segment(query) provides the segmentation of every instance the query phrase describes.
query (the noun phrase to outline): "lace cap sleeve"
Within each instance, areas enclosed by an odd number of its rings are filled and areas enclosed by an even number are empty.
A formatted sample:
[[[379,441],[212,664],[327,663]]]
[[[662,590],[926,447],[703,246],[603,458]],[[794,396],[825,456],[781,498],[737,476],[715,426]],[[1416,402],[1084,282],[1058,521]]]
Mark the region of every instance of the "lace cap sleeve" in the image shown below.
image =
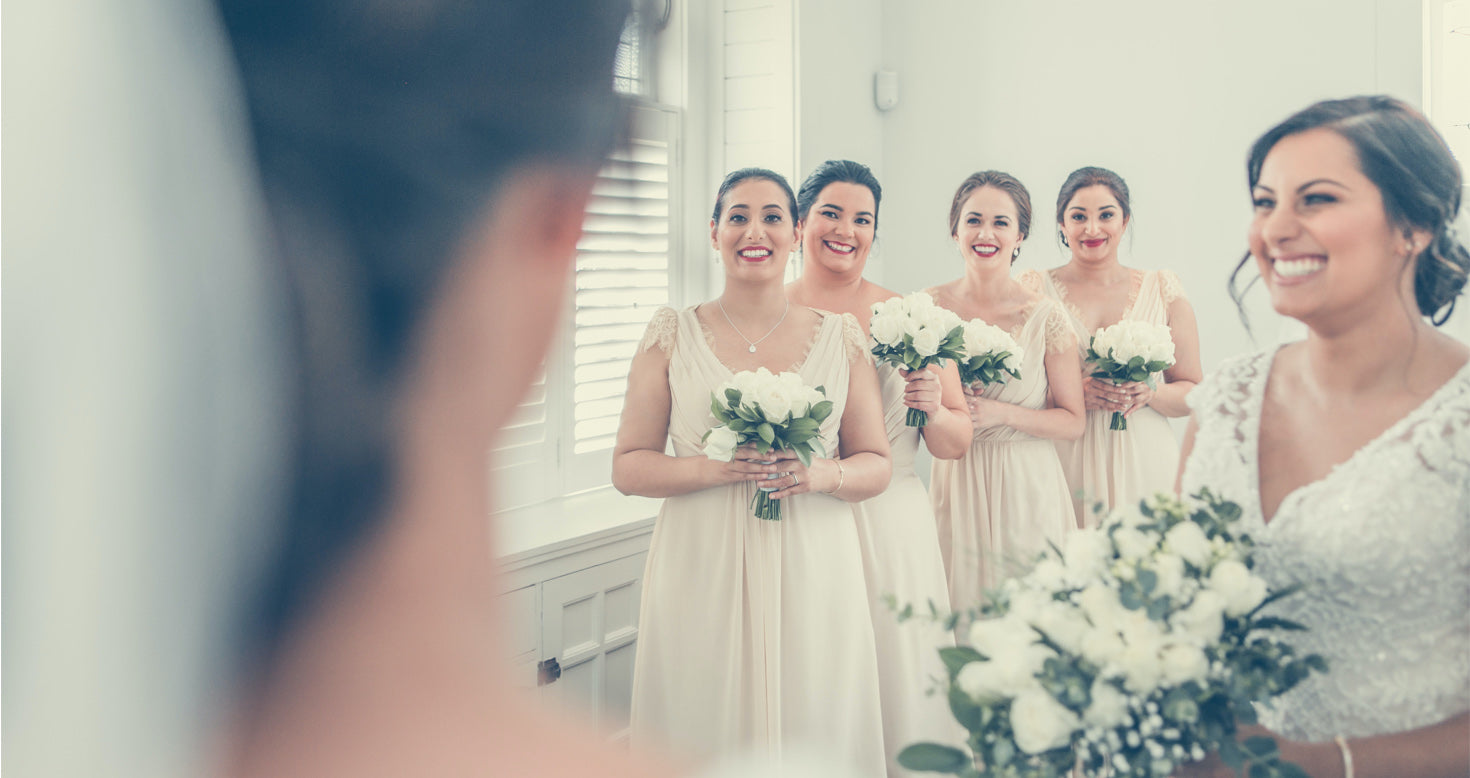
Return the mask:
[[[1185,296],[1182,284],[1176,273],[1171,270],[1158,270],[1158,279],[1162,300],[1166,306]]]
[[[843,337],[846,354],[849,362],[863,360],[871,363],[872,357],[868,347],[868,338],[855,316],[850,313],[842,313]]]
[[[638,349],[639,354],[656,345],[666,355],[670,353],[675,340],[678,326],[677,314],[672,308],[666,306],[658,308],[649,323]]]
[[[1078,348],[1076,333],[1067,315],[1058,304],[1052,303],[1047,305],[1045,313],[1046,319],[1044,323],[1045,333],[1046,353],[1051,354],[1065,353]]]
[[[1024,289],[1037,294],[1044,294],[1044,285],[1040,272],[1035,269],[1030,269],[1018,275],[1015,279]]]
[[[1273,354],[1269,352],[1259,352],[1227,358],[1215,370],[1208,373],[1186,396],[1186,403],[1193,413],[1201,419],[1222,413],[1229,409],[1242,409],[1249,394],[1250,384],[1262,369],[1268,369]]]

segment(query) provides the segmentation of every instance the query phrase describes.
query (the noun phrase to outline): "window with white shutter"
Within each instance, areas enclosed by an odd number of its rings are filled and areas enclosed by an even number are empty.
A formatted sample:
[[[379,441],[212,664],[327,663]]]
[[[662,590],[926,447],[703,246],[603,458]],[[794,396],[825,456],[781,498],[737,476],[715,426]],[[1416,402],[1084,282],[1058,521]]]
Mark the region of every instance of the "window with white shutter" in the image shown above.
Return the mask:
[[[497,508],[510,509],[609,484],[611,453],[624,400],[629,365],[650,318],[659,307],[670,304],[670,288],[678,288],[671,261],[679,201],[676,176],[678,112],[642,104],[633,109],[630,143],[612,154],[593,189],[578,254],[565,331],[558,338],[539,379],[503,433],[492,456]]]

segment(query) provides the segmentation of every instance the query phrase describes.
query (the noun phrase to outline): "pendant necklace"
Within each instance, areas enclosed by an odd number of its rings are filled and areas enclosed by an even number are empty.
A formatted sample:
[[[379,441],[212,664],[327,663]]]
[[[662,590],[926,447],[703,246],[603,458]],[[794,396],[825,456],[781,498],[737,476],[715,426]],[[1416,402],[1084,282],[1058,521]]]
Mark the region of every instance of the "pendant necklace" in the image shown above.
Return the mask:
[[[754,341],[752,341],[744,336],[734,324],[725,309],[721,300],[717,298],[717,304],[727,322],[739,337],[747,343],[749,353],[755,353],[757,344],[770,337],[781,324],[789,311],[790,305],[789,299],[787,300],[785,309],[775,325],[762,337]]]

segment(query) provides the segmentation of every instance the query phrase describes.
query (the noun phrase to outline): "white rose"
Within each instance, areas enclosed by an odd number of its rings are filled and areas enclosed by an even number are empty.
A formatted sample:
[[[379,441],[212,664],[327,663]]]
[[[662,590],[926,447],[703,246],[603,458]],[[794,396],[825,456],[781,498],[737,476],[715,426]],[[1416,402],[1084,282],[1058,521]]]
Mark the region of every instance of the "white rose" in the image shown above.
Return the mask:
[[[1035,643],[1038,637],[1034,629],[1014,611],[1002,617],[975,621],[971,626],[969,633],[970,644],[981,654],[992,658],[1005,654],[1021,651]]]
[[[1000,689],[1005,686],[1004,681],[994,670],[992,662],[978,661],[965,664],[956,675],[955,683],[958,688],[978,704],[992,704],[1008,698]]]
[[[1079,725],[1079,720],[1076,714],[1060,704],[1043,689],[1034,684],[1015,698],[1010,711],[1010,719],[1017,746],[1025,753],[1036,754],[1066,746]]]
[[[1101,679],[1096,679],[1091,688],[1091,702],[1084,714],[1083,721],[1090,726],[1101,729],[1113,729],[1127,722],[1129,718],[1128,697],[1111,683]]]
[[[1164,549],[1181,557],[1194,567],[1203,569],[1207,566],[1212,553],[1209,539],[1199,525],[1192,521],[1185,521],[1169,529],[1165,534],[1163,541]]]
[[[1126,611],[1121,604],[1117,591],[1104,583],[1095,582],[1086,586],[1076,597],[1076,601],[1093,625],[1100,627],[1117,627]]]
[[[1030,584],[1048,592],[1052,592],[1064,589],[1068,571],[1061,561],[1051,555],[1047,555],[1037,562],[1026,577]]]
[[[1080,610],[1068,604],[1051,600],[1044,605],[1030,622],[1064,651],[1070,654],[1079,654],[1084,636],[1089,630],[1089,624]]]
[[[903,310],[907,313],[911,313],[929,308],[935,305],[933,298],[926,292],[918,291],[901,298],[901,305]]]
[[[1157,534],[1151,531],[1142,531],[1126,526],[1116,530],[1113,534],[1113,542],[1121,559],[1128,561],[1137,561],[1151,554],[1157,546],[1158,539]]]
[[[1217,563],[1211,572],[1208,584],[1210,589],[1219,593],[1225,600],[1225,613],[1231,616],[1239,616],[1248,613],[1260,604],[1267,595],[1267,586],[1264,580],[1252,574],[1244,564],[1236,560],[1226,559]]]
[[[1208,646],[1218,641],[1223,631],[1223,617],[1225,606],[1225,599],[1217,592],[1206,589],[1197,593],[1189,606],[1173,614],[1170,620],[1171,627],[1175,634],[1191,640],[1198,646]]]
[[[1158,554],[1154,557],[1152,567],[1157,577],[1154,594],[1158,596],[1167,596],[1177,601],[1181,594],[1184,581],[1185,563],[1181,557],[1172,553],[1163,552]]]
[[[733,454],[739,443],[739,434],[723,424],[712,429],[706,441],[703,452],[709,459],[728,462],[733,458]]]
[[[889,312],[877,314],[870,320],[870,332],[874,340],[880,344],[891,347],[899,345],[902,341],[904,332],[903,319]]]
[[[1083,658],[1099,667],[1108,667],[1121,655],[1125,647],[1122,639],[1115,628],[1109,627],[1101,627],[1090,629],[1085,631],[1080,640],[1078,652]]]
[[[1124,621],[1122,632],[1125,647],[1115,662],[1123,677],[1126,688],[1138,694],[1149,694],[1157,687],[1162,677],[1162,669],[1159,662],[1159,655],[1164,643],[1164,635],[1157,625],[1140,612],[1130,612]]]
[[[760,387],[751,401],[759,405],[765,420],[775,424],[779,424],[785,421],[792,408],[791,399],[778,383]]]
[[[1170,686],[1177,686],[1190,681],[1203,681],[1208,673],[1209,667],[1209,660],[1200,648],[1183,642],[1173,642],[1164,647],[1160,660],[1164,682]]]
[[[1067,567],[1069,580],[1080,583],[1092,580],[1103,573],[1112,554],[1112,546],[1106,534],[1095,529],[1085,529],[1068,533],[1063,545],[1063,558]]]
[[[922,357],[930,357],[937,353],[944,339],[944,334],[932,328],[924,328],[913,336],[912,344],[915,351]]]

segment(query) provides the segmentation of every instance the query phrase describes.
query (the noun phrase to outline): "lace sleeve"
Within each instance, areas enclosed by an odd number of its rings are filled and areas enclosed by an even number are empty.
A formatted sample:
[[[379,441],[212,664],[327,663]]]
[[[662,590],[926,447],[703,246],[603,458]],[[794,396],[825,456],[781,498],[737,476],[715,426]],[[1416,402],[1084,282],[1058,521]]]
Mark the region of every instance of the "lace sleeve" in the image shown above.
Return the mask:
[[[842,314],[843,336],[846,354],[849,362],[855,362],[861,360],[872,362],[872,357],[868,347],[868,339],[855,316],[849,313]]]
[[[1037,294],[1044,294],[1044,285],[1039,270],[1031,269],[1020,274],[1015,279],[1024,289]]]
[[[1077,337],[1067,315],[1058,304],[1047,305],[1044,336],[1047,354],[1056,354],[1078,349]]]
[[[1272,354],[1268,352],[1242,355],[1227,359],[1215,370],[1208,373],[1186,396],[1186,403],[1195,415],[1202,418],[1208,415],[1231,415],[1244,407],[1249,396],[1249,387],[1262,367],[1262,359],[1268,368]]]
[[[1170,270],[1158,270],[1161,297],[1166,306],[1185,296],[1182,285],[1176,273]]]
[[[638,349],[639,354],[656,345],[666,356],[670,353],[675,340],[678,324],[677,313],[671,308],[666,306],[658,308],[650,321]]]

